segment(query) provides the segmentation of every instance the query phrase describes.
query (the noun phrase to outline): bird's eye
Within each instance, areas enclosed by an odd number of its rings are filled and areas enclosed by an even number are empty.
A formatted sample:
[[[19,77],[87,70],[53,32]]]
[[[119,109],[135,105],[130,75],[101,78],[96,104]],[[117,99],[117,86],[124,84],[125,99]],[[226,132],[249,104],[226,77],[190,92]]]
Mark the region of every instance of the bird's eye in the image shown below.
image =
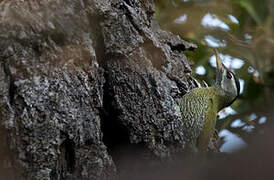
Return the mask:
[[[230,79],[232,78],[232,76],[230,72],[227,72],[227,78]]]

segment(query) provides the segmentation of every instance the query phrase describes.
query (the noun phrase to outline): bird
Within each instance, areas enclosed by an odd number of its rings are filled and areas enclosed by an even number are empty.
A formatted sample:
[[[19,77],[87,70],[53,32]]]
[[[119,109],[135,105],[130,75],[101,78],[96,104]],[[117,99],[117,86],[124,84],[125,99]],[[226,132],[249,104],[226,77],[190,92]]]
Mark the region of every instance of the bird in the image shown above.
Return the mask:
[[[240,93],[240,84],[238,79],[235,74],[224,65],[221,60],[217,51],[215,49],[216,63],[216,80],[214,85],[208,87],[207,83],[203,88],[197,81],[198,87],[192,89],[180,98],[177,100],[182,116],[183,132],[186,138],[187,149],[197,152],[203,152],[207,151],[208,145],[213,134],[215,130],[216,121],[218,112],[224,108],[229,106],[236,100]]]

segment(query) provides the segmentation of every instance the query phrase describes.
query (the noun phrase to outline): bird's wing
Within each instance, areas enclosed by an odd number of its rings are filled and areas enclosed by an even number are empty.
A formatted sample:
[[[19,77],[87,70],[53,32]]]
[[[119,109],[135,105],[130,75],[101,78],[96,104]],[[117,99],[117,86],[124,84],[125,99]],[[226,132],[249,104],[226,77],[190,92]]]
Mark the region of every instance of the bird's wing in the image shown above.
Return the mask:
[[[212,108],[212,101],[209,97],[200,95],[198,97],[194,92],[190,92],[182,97],[178,102],[182,115],[182,120],[185,136],[186,136],[188,140],[186,141],[192,142],[196,141],[196,140],[204,128],[205,122],[210,112],[209,110]]]
[[[203,123],[203,126],[200,133],[198,138],[197,145],[198,149],[202,150],[203,151],[207,149],[210,139],[215,129],[216,120],[217,110],[216,104],[213,103],[213,99],[209,98],[208,99],[208,103],[207,108],[205,111],[206,118],[205,119]]]

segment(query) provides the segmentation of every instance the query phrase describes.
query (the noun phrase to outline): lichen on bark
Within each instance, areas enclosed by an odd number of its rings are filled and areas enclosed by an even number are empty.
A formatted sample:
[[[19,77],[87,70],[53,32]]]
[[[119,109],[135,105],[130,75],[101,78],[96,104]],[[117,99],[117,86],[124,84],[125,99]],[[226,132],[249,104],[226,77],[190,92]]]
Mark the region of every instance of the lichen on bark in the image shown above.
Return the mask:
[[[1,133],[5,138],[0,147],[11,150],[13,157],[6,156],[8,151],[0,151],[7,158],[0,164],[12,172],[6,175],[11,178],[16,172],[26,179],[113,179],[116,169],[111,152],[116,143],[140,144],[145,149],[159,158],[169,158],[172,154],[184,150],[184,137],[179,109],[175,99],[195,86],[189,77],[191,70],[189,63],[182,51],[195,49],[195,45],[191,44],[168,32],[161,30],[153,18],[154,10],[154,1],[128,0],[48,1],[44,0],[36,1],[5,1],[0,2],[0,97]]]

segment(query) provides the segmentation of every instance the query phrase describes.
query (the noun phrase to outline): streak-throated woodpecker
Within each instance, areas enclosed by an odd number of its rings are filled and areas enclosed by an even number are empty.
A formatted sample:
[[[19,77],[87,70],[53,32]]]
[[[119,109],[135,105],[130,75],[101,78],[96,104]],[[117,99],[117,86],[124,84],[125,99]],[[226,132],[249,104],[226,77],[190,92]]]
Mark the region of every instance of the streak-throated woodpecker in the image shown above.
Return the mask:
[[[178,99],[178,103],[182,115],[182,119],[184,132],[186,138],[187,146],[191,149],[195,151],[198,149],[198,151],[206,151],[211,138],[213,133],[214,133],[217,115],[220,110],[226,107],[231,105],[236,99],[239,96],[240,88],[239,80],[237,79],[234,73],[225,67],[221,61],[217,52],[215,50],[216,60],[216,81],[214,85],[210,87],[201,87],[195,88],[186,93],[182,98]]]

